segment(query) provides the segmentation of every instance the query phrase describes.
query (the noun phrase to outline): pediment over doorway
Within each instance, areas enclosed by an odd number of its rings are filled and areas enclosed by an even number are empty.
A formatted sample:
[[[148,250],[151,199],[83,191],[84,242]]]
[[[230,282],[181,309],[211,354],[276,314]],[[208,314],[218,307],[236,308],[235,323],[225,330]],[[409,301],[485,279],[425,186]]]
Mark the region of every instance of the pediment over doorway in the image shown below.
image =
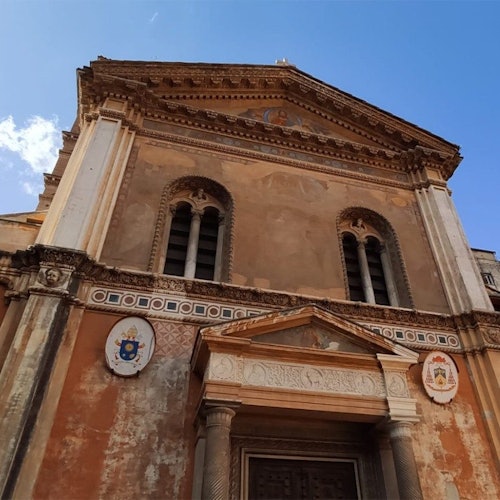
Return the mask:
[[[395,419],[418,420],[415,400],[411,396],[407,381],[408,368],[419,360],[417,353],[355,323],[314,305],[310,305],[236,320],[200,328],[191,360],[193,371],[201,380],[200,406],[222,405],[239,406],[241,411],[303,411],[330,415],[328,418],[344,418],[348,420],[377,422],[387,418]]]
[[[284,310],[218,324],[201,328],[200,333],[207,336],[217,336],[225,338],[245,339],[250,342],[265,345],[274,345],[287,347],[292,349],[305,350],[311,349],[341,353],[350,353],[370,355],[381,354],[392,354],[412,358],[417,355],[409,349],[389,339],[337,314],[328,311],[318,306],[312,304],[307,306]]]

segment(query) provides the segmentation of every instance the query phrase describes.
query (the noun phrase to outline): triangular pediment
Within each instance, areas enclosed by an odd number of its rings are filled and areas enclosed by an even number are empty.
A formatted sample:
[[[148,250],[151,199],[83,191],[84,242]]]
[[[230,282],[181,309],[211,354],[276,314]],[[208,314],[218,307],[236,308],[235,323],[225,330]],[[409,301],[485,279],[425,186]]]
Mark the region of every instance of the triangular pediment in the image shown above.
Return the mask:
[[[200,399],[209,404],[217,404],[221,401],[232,401],[244,408],[277,408],[313,412],[318,411],[341,415],[345,418],[380,419],[393,418],[418,419],[415,400],[411,399],[405,376],[410,366],[418,362],[419,354],[343,317],[312,304],[199,328],[191,361],[192,370],[204,381]]]
[[[310,161],[309,156],[304,160],[302,152],[306,151],[344,161],[383,162],[383,168],[411,172],[424,165],[439,171],[443,179],[448,179],[460,162],[459,147],[417,126],[313,77],[291,65],[272,65],[181,63],[130,61],[118,61],[100,58],[78,72],[79,116],[92,112],[110,100],[125,102],[129,110],[140,111],[140,118],[135,125],[156,131],[172,131],[165,124],[173,123],[209,132],[225,139],[224,144],[245,149],[249,144],[236,144],[232,137],[241,137],[262,145],[258,153],[281,155],[272,144],[300,152],[286,156],[293,161]]]
[[[199,333],[210,336],[249,340],[253,343],[282,346],[294,349],[327,351],[341,353],[366,354],[393,354],[412,358],[416,356],[411,350],[384,337],[352,321],[314,305],[301,307],[223,323],[202,328]]]
[[[361,354],[372,354],[377,352],[372,346],[357,339],[354,340],[350,339],[348,333],[339,329],[327,326],[314,321],[306,324],[295,327],[285,328],[279,331],[266,333],[252,337],[252,341],[260,343],[282,345],[291,347],[320,349],[330,351],[358,353]]]
[[[152,99],[183,102],[192,107],[298,129],[307,132],[344,137],[354,142],[367,143],[373,140],[379,145],[386,144],[402,150],[407,150],[419,146],[451,154],[457,153],[457,146],[415,125],[393,115],[350,94],[319,80],[291,65],[264,65],[120,61],[101,58],[92,62],[90,67],[79,70],[81,90],[91,90],[87,84],[92,82],[102,90],[106,85],[113,85],[116,92],[120,87],[128,94],[136,93],[152,103]]]

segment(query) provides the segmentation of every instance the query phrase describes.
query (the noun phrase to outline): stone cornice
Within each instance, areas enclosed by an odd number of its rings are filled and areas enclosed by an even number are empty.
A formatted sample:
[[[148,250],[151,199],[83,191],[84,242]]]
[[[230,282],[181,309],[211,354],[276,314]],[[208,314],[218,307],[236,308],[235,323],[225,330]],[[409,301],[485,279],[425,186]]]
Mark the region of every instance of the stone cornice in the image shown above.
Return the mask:
[[[200,89],[210,91],[209,96],[225,91],[246,90],[265,91],[265,95],[273,91],[279,91],[282,98],[284,89],[303,102],[308,100],[326,111],[335,110],[335,114],[350,115],[355,120],[362,115],[365,123],[371,128],[383,127],[385,134],[401,134],[401,140],[405,143],[411,144],[411,137],[419,135],[419,142],[432,142],[437,149],[446,149],[456,150],[457,146],[439,137],[335,87],[331,86],[292,66],[229,64],[178,63],[156,63],[106,60],[93,61],[88,71],[93,71],[94,75],[104,74],[142,83],[151,89],[171,90],[169,97],[181,95],[186,93],[200,95]],[[265,97],[257,93],[258,98]]]
[[[270,147],[255,141],[255,148],[236,146],[180,135],[148,130],[141,130],[137,135],[154,139],[150,143],[163,148],[171,143],[187,147],[198,148],[202,147],[205,152],[214,151],[210,154],[222,154],[228,157],[235,155],[240,157],[273,162],[297,167],[303,169],[316,171],[330,174],[334,173],[339,176],[405,189],[413,189],[413,184],[409,183],[405,173],[396,170],[390,171],[387,166],[375,160],[356,158],[344,154],[328,156],[307,151],[299,150],[301,161],[293,157],[293,150],[282,148],[275,144],[273,147],[284,154],[277,154],[265,153],[261,151],[264,147]],[[384,177],[380,175],[384,169],[394,177],[403,177],[399,178]],[[363,173],[367,169],[379,169],[379,172]],[[330,166],[330,162],[336,162],[336,165]],[[291,151],[290,155],[286,155],[287,151]],[[240,142],[246,139],[236,139]]]
[[[150,273],[120,269],[106,266],[91,259],[85,253],[68,249],[35,245],[24,251],[18,251],[12,254],[12,267],[26,271],[37,271],[41,263],[53,265],[72,270],[82,279],[97,285],[124,289],[148,291],[158,293],[181,293],[191,297],[217,297],[229,303],[242,303],[269,309],[277,309],[303,306],[313,303],[329,311],[359,320],[390,322],[415,326],[449,329],[455,326],[454,320],[451,316],[401,309],[335,300],[326,298],[306,296],[221,283],[197,280],[191,280]]]
[[[241,119],[240,124],[237,117],[202,110],[185,105],[184,110],[178,101],[189,93],[189,97],[198,99],[251,97],[262,99],[269,95],[286,99],[365,137],[380,144],[382,150],[400,152],[420,148],[424,155],[437,157],[432,163],[439,164],[444,178],[448,178],[461,160],[458,147],[444,140],[346,93],[327,85],[292,67],[232,65],[220,65],[157,63],[139,63],[102,60],[92,63],[92,68],[80,69],[81,110],[88,111],[90,106],[96,106],[106,96],[128,99],[130,105],[149,113],[176,104],[182,108],[175,110],[198,120],[230,119],[232,127],[248,127],[252,120]],[[265,134],[276,132],[282,136],[287,127],[270,126],[265,130]],[[303,141],[318,140],[315,134],[297,132]],[[356,148],[367,148],[358,144]],[[327,136],[321,136],[320,143]]]
[[[197,298],[216,297],[229,303],[257,306],[267,310],[289,308],[314,304],[328,311],[359,321],[379,322],[442,330],[451,330],[480,327],[500,327],[500,313],[476,311],[456,316],[407,309],[376,306],[358,302],[353,302],[281,292],[199,280],[190,280],[151,273],[113,268],[94,261],[83,252],[63,248],[34,245],[26,250],[13,253],[2,252],[2,258],[10,269],[38,272],[40,265],[52,265],[71,270],[83,280],[100,286],[159,293],[181,293],[188,297]]]
[[[61,180],[61,176],[60,175],[56,175],[49,173],[44,173],[43,176],[45,185],[50,185],[57,186]]]

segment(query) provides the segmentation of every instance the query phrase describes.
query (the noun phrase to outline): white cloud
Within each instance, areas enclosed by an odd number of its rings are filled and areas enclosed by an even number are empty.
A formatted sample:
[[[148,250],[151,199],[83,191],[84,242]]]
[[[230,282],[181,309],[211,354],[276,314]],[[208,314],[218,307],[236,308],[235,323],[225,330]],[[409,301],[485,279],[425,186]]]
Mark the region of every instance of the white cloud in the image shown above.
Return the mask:
[[[29,118],[23,127],[17,127],[12,116],[0,120],[0,150],[5,150],[17,155],[26,163],[29,168],[29,172],[38,174],[52,170],[55,165],[58,155],[58,150],[61,146],[61,131],[58,127],[58,121],[56,116],[53,120],[35,116]]]
[[[42,185],[25,181],[22,184],[23,189],[26,194],[33,196],[37,195],[41,190]]]
[[[149,23],[153,23],[156,19],[158,15],[158,12],[155,12],[153,16],[150,18]]]

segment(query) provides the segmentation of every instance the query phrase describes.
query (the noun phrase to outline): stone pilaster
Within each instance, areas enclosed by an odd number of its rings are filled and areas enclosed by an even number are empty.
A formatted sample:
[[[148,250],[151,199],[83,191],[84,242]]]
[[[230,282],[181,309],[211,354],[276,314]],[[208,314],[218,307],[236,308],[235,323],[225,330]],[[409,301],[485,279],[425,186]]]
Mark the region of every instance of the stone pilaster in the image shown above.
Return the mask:
[[[235,414],[234,410],[226,407],[215,407],[207,410],[206,415],[206,444],[203,477],[202,494],[201,496],[203,500],[229,500],[229,495],[230,448],[230,437],[231,421]]]
[[[73,273],[78,265],[87,258],[85,254],[66,250],[62,251],[48,247],[35,246],[25,252],[20,252],[14,256],[17,267],[32,269],[39,266],[38,274],[32,274],[27,289],[18,291],[26,296],[26,304],[18,323],[10,344],[10,348],[0,373],[0,498],[10,498],[16,485],[40,410],[44,400],[56,356],[61,344],[74,298],[71,292],[76,290],[76,285],[73,281]]]
[[[85,251],[98,260],[118,193],[135,134],[127,122],[125,112],[110,113],[102,109],[97,113],[89,117],[82,125],[82,130],[67,165],[66,169],[35,243]]]
[[[475,309],[492,311],[493,307],[488,297],[477,266],[469,246],[452,200],[446,187],[430,185],[425,187],[419,187],[415,190],[416,196],[432,251],[436,260],[445,292],[452,312],[458,314]]]
[[[399,494],[401,500],[422,500],[422,496],[416,463],[414,455],[410,428],[412,423],[404,421],[394,421],[388,424],[389,437],[393,454],[398,486]]]

